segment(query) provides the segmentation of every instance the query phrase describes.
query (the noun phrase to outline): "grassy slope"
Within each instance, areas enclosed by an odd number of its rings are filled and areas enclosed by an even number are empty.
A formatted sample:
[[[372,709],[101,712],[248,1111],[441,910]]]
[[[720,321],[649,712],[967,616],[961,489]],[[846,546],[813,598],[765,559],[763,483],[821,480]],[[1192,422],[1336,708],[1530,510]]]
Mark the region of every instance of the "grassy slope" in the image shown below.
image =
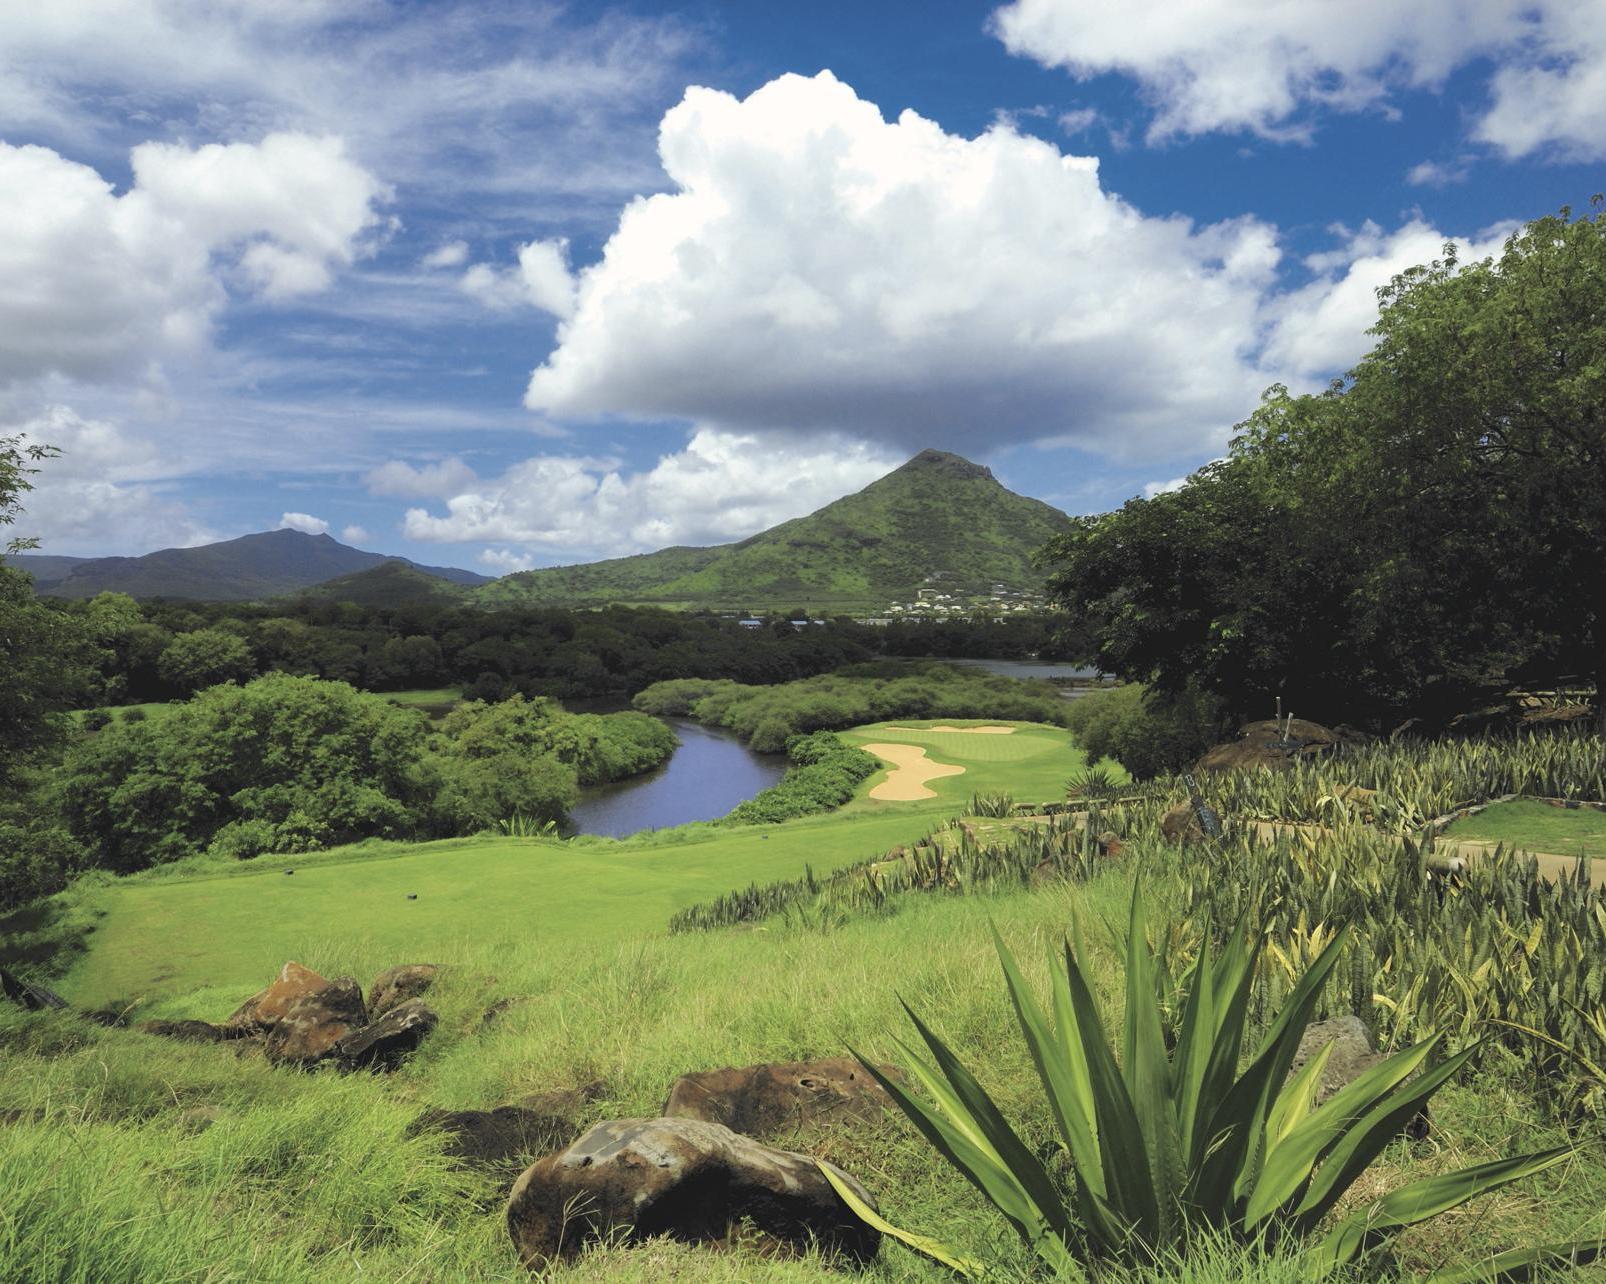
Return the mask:
[[[480,600],[497,603],[590,603],[620,601],[727,606],[810,605],[818,609],[911,596],[933,572],[950,572],[954,586],[977,590],[999,581],[1014,588],[1037,587],[1042,577],[1030,564],[1030,555],[1068,524],[1064,515],[1048,505],[1010,493],[985,470],[953,455],[928,451],[854,495],[735,544],[709,549],[678,548],[581,566],[543,569],[511,575],[475,592]]]
[[[1494,805],[1477,814],[1455,822],[1448,828],[1447,837],[1455,840],[1472,839],[1498,842],[1530,852],[1606,857],[1606,814],[1589,809],[1567,810],[1536,801],[1515,801]]]
[[[115,1284],[156,1279],[470,1281],[519,1279],[491,1181],[446,1166],[436,1136],[406,1137],[406,1126],[423,1106],[486,1107],[599,1079],[605,1090],[587,1118],[655,1114],[679,1073],[719,1065],[839,1053],[846,1042],[895,1061],[899,995],[934,1019],[1036,1146],[1050,1130],[995,970],[988,934],[995,923],[1035,978],[1073,913],[1090,923],[1119,916],[1136,873],[1162,903],[1176,857],[1168,848],[1140,849],[1092,882],[977,899],[910,897],[885,916],[817,930],[781,926],[667,937],[663,914],[695,885],[724,890],[779,865],[852,859],[859,839],[926,824],[979,784],[1028,794],[1065,770],[1035,746],[1036,728],[1015,737],[904,735],[953,742],[973,773],[938,783],[951,793],[927,804],[855,804],[844,814],[712,836],[705,829],[624,843],[465,842],[298,858],[295,878],[239,868],[229,876],[155,878],[116,886],[90,956],[64,989],[118,991],[116,950],[134,948],[141,967],[171,962],[154,1014],[220,1016],[289,952],[327,973],[369,977],[395,962],[433,957],[451,965],[430,997],[442,1024],[409,1067],[391,1078],[279,1072],[216,1047],[195,1047],[0,1009],[0,1110],[25,1114],[0,1128],[0,1260],[21,1264],[26,1277]],[[977,1251],[1023,1266],[998,1218],[900,1121],[793,1137],[786,1144],[831,1158],[862,1177],[895,1221]],[[1498,1246],[1605,1233],[1606,1169],[1585,1163],[1455,1213],[1405,1241],[1402,1267],[1408,1273]],[[1395,1147],[1365,1190],[1557,1140],[1510,1087],[1492,1080],[1449,1091],[1435,1101],[1433,1142]],[[845,1277],[815,1262],[771,1262],[751,1253],[657,1246],[592,1253],[560,1280],[824,1283]],[[1157,1280],[1294,1284],[1309,1277],[1286,1260],[1257,1267],[1230,1250],[1187,1269],[1102,1275],[1109,1284]],[[891,1244],[860,1278],[871,1284],[952,1278]],[[1094,931],[1094,976],[1108,1015],[1118,1014],[1120,977]],[[185,1131],[180,1112],[196,1105],[216,1111],[206,1132]],[[429,876],[432,890],[417,903],[400,900],[405,883]],[[508,996],[518,1001],[486,1025],[486,1006]],[[371,903],[356,899],[364,882],[384,885]],[[891,740],[884,725],[854,734]]]

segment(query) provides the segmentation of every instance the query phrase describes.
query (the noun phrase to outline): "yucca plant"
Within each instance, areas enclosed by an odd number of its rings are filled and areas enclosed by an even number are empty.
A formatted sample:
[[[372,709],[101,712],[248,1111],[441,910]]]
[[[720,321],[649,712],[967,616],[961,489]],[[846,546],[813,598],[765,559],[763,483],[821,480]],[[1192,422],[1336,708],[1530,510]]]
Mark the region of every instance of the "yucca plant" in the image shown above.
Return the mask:
[[[1340,1201],[1405,1124],[1469,1060],[1470,1048],[1430,1066],[1438,1037],[1390,1056],[1316,1107],[1313,1101],[1330,1049],[1324,1048],[1291,1078],[1289,1072],[1324,982],[1340,957],[1346,934],[1340,931],[1308,968],[1241,1069],[1259,949],[1240,928],[1213,959],[1207,938],[1185,979],[1174,1046],[1168,1047],[1140,897],[1135,893],[1125,942],[1126,1008],[1119,1063],[1075,947],[1066,942],[1063,969],[1051,964],[1051,1022],[995,931],[995,941],[1014,1010],[1068,1158],[1072,1180],[1058,1183],[1041,1157],[1015,1132],[970,1070],[912,1009],[903,1005],[933,1061],[900,1042],[906,1065],[923,1096],[882,1073],[873,1060],[854,1053],[931,1144],[998,1209],[1046,1266],[1061,1272],[1080,1260],[1107,1258],[1147,1264],[1186,1253],[1190,1241],[1209,1234],[1269,1248],[1298,1244],[1313,1276],[1356,1260],[1398,1232],[1492,1190],[1555,1166],[1574,1153],[1566,1147],[1515,1157],[1409,1183],[1326,1225]],[[1517,1249],[1472,1268],[1440,1271],[1435,1281],[1516,1278],[1540,1264],[1591,1261],[1605,1241]],[[864,1221],[966,1276],[982,1275],[984,1266],[927,1237],[891,1226],[822,1166],[843,1199]]]

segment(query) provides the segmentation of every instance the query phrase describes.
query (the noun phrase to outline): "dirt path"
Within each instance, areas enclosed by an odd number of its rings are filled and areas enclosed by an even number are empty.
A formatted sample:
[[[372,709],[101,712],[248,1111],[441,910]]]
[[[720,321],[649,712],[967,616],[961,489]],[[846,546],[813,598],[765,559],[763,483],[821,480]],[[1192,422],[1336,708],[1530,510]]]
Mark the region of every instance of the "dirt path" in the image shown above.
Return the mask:
[[[1013,726],[993,725],[970,727],[959,727],[947,725],[940,725],[935,727],[919,728],[896,726],[890,726],[885,729],[889,731],[914,733],[923,732],[971,734],[1006,735],[1014,734],[1017,729]]]
[[[863,749],[892,764],[887,779],[871,789],[869,798],[885,801],[912,801],[935,797],[935,792],[925,787],[926,781],[965,773],[966,768],[960,765],[939,763],[929,759],[923,747],[886,743],[863,744]]]

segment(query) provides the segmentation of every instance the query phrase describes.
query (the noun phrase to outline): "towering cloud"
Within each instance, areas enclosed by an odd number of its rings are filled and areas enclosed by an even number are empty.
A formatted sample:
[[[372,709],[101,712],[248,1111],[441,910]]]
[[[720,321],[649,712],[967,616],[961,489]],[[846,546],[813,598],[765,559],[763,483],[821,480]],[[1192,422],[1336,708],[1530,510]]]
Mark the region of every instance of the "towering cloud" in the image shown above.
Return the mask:
[[[694,87],[661,123],[659,152],[673,190],[630,203],[597,263],[581,272],[573,314],[560,326],[558,347],[532,375],[526,404],[554,414],[672,417],[749,430],[835,430],[909,447],[1061,439],[1131,453],[1167,449],[1236,420],[1264,382],[1251,360],[1259,301],[1279,257],[1271,228],[1249,219],[1201,228],[1182,218],[1149,218],[1101,188],[1097,163],[1001,126],[966,140],[907,110],[893,122],[827,72],[811,78],[785,75],[745,98]]]

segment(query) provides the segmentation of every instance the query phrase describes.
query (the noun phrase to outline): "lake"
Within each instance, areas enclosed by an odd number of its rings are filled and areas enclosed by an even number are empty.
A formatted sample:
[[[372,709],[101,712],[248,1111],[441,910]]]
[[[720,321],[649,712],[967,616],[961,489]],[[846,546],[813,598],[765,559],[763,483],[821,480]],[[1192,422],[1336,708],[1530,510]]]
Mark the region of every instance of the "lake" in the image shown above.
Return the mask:
[[[664,766],[640,776],[583,790],[581,801],[570,813],[570,827],[574,833],[623,837],[648,828],[661,828],[722,817],[739,804],[779,781],[788,764],[784,754],[757,754],[746,747],[734,733],[680,718],[665,718],[682,743]]]

